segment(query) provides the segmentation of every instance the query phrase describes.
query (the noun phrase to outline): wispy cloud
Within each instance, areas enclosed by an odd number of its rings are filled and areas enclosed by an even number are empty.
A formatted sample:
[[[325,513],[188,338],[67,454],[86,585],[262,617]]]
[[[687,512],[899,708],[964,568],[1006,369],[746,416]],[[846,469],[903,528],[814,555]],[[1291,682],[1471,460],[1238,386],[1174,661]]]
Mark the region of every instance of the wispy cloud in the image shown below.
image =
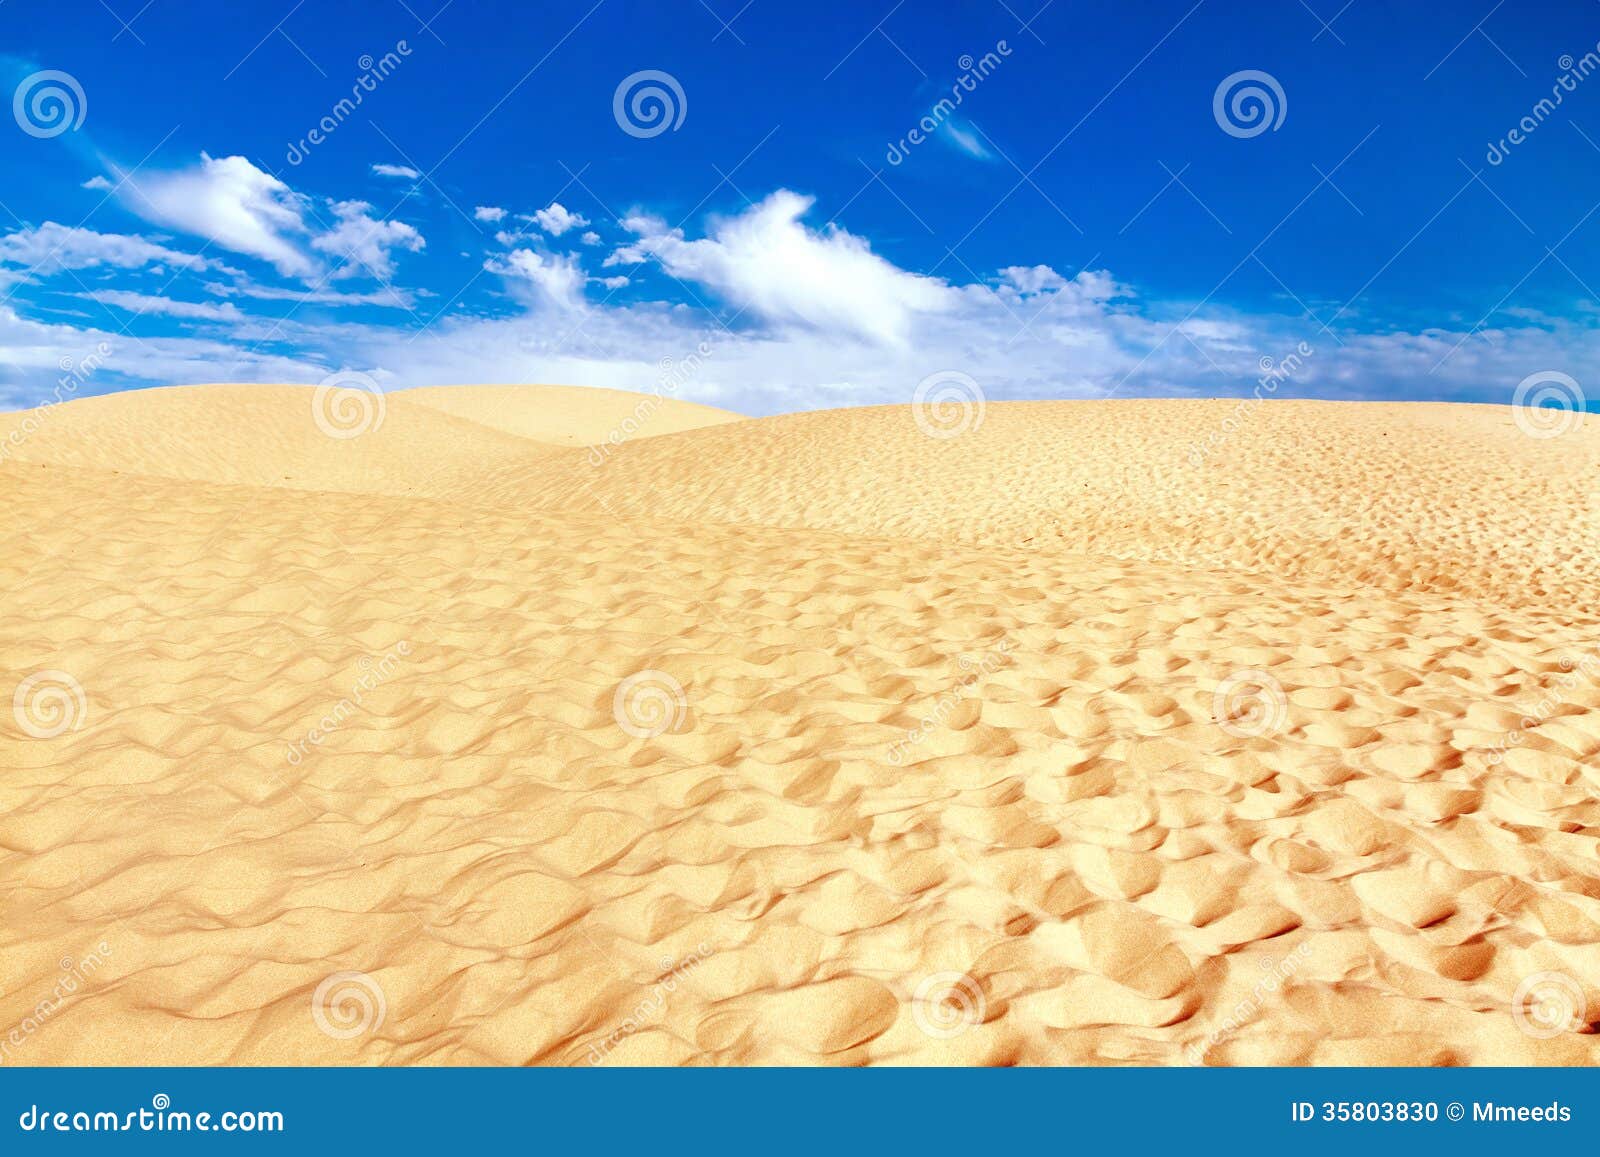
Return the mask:
[[[42,272],[105,266],[130,269],[153,265],[200,270],[218,267],[220,263],[136,236],[101,232],[48,221],[39,226],[19,229],[0,238],[0,264],[25,265]]]
[[[373,163],[370,170],[373,175],[384,177],[415,181],[421,178],[422,174],[417,170],[408,166],[385,163]]]
[[[244,320],[244,316],[233,303],[197,302],[178,300],[163,296],[116,290],[96,290],[83,295],[92,300],[117,307],[141,315],[155,315],[197,320],[236,322]]]
[[[977,130],[958,117],[952,116],[941,125],[939,131],[943,138],[959,151],[975,159],[986,161],[996,160],[995,154],[984,144]]]
[[[337,224],[311,241],[313,249],[336,258],[338,263],[328,274],[333,279],[367,275],[384,282],[394,277],[394,251],[420,252],[425,246],[425,240],[413,226],[396,220],[373,218],[371,205],[361,201],[343,201],[331,205]]]

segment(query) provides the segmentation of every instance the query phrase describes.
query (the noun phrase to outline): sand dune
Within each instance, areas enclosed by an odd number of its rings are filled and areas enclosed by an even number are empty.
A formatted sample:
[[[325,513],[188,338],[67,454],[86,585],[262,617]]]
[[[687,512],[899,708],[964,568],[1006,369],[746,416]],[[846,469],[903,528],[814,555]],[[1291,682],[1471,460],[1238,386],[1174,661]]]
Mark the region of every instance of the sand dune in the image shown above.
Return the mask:
[[[1541,441],[1522,433],[1507,407],[1423,404],[1276,402],[1251,413],[1227,434],[1238,404],[1229,401],[1141,400],[990,404],[981,425],[952,438],[929,438],[907,406],[794,414],[627,445],[603,457],[584,451],[491,469],[466,492],[479,502],[518,505],[541,501],[631,517],[721,521],[838,530],[846,533],[942,539],[1323,578],[1398,589],[1513,595],[1582,605],[1600,568],[1600,431]],[[1469,525],[1439,509],[1465,502],[1478,522]]]
[[[449,497],[474,486],[486,470],[522,467],[549,452],[546,447],[611,441],[613,432],[630,440],[738,420],[741,416],[677,400],[571,387],[449,387],[377,394],[351,388],[320,391],[312,387],[207,385],[138,391],[70,401],[55,407],[0,416],[0,448],[19,461],[251,485]]]
[[[682,400],[608,389],[553,386],[446,386],[416,388],[402,392],[403,398],[497,429],[536,441],[567,446],[584,446],[610,443],[614,438],[644,438],[744,420],[742,415]]]
[[[991,403],[978,430],[928,438],[906,406],[736,421],[685,411],[605,452],[553,444],[612,430],[628,399],[481,389],[389,394],[383,421],[348,439],[328,436],[302,387],[199,387],[88,399],[44,412],[1,466],[2,660],[18,698],[0,718],[0,1059],[8,1063],[1595,1064],[1600,978],[1600,669],[1595,488],[1600,422],[1556,440],[1529,439],[1500,408],[1268,402],[1215,445],[1234,402]]]

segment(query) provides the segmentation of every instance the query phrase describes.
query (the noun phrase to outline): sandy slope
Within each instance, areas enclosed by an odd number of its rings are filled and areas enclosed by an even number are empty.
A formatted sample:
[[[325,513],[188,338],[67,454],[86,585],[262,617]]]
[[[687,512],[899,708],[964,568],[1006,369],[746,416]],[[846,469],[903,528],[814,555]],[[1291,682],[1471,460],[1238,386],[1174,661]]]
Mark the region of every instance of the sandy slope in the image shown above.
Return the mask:
[[[587,446],[635,436],[649,437],[744,420],[742,415],[674,398],[663,398],[610,389],[552,386],[441,386],[404,390],[403,398],[525,438],[565,446]]]
[[[1222,402],[991,405],[979,431],[927,439],[903,409],[836,411],[669,432],[596,455],[529,437],[543,418],[440,411],[391,394],[382,426],[340,442],[318,429],[302,389],[210,388],[86,400],[52,411],[1,467],[0,576],[8,595],[0,646],[8,687],[52,670],[67,716],[51,716],[37,680],[18,714],[0,712],[0,1035],[4,1062],[519,1063],[1593,1063],[1600,1005],[1599,672],[1594,484],[1600,426],[1539,442],[1494,408],[1268,404],[1198,466],[1187,451],[1234,410]]]

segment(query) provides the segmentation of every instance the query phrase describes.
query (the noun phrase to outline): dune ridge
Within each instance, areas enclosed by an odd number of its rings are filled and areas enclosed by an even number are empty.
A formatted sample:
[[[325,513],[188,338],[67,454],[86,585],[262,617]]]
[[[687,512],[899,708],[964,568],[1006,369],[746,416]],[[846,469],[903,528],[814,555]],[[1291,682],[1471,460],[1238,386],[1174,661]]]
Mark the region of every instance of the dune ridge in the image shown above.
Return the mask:
[[[746,420],[743,415],[671,397],[600,388],[561,386],[439,386],[408,389],[399,395],[409,402],[419,402],[435,409],[532,440],[566,446],[606,444]]]
[[[907,406],[732,420],[685,411],[600,455],[559,441],[611,429],[627,399],[493,395],[449,407],[401,392],[355,437],[329,436],[302,386],[147,390],[53,407],[1,465],[0,569],[12,604],[0,627],[7,682],[36,696],[0,717],[1,1060],[6,1063],[645,1064],[1593,1064],[1600,1003],[1599,601],[1595,600],[1597,423],[1548,442],[1522,435],[1502,408],[1269,402],[1212,444],[1235,402],[990,403],[976,430],[929,438]]]

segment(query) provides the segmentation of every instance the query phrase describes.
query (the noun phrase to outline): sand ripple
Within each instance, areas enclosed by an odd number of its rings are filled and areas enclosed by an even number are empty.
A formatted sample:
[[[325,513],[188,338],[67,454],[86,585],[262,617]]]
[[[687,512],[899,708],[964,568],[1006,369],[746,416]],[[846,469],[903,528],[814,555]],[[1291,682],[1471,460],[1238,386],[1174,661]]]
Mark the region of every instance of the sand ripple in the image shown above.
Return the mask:
[[[0,718],[0,1030],[14,1063],[1235,1064],[1595,1063],[1600,1000],[1600,659],[1590,490],[1557,488],[1567,461],[1501,441],[1489,412],[1458,428],[1430,413],[1391,425],[1387,407],[1343,407],[1317,443],[1294,413],[1272,457],[1264,417],[1219,490],[1165,459],[1180,418],[1158,405],[1147,443],[1129,442],[1130,412],[1029,409],[998,460],[937,473],[949,442],[900,443],[871,410],[723,425],[633,443],[580,483],[563,450],[440,414],[454,450],[429,473],[384,458],[400,441],[325,462],[294,416],[274,417],[278,450],[160,469],[181,431],[105,442],[64,409],[50,445],[2,466],[5,690],[37,671],[66,673],[65,717]],[[1326,496],[1338,529],[1324,539],[1225,498],[1252,493],[1287,511],[1284,471]],[[1390,434],[1387,465],[1351,493],[1343,431],[1365,422],[1361,454]],[[1068,521],[1062,495],[1093,475],[1095,514]],[[863,464],[826,447],[830,419],[838,446],[877,437],[883,453]],[[420,439],[427,417],[400,397],[396,433]],[[331,478],[270,479],[273,454]],[[1427,469],[1451,438],[1485,457]],[[1007,428],[1010,406],[991,406],[983,434]]]

